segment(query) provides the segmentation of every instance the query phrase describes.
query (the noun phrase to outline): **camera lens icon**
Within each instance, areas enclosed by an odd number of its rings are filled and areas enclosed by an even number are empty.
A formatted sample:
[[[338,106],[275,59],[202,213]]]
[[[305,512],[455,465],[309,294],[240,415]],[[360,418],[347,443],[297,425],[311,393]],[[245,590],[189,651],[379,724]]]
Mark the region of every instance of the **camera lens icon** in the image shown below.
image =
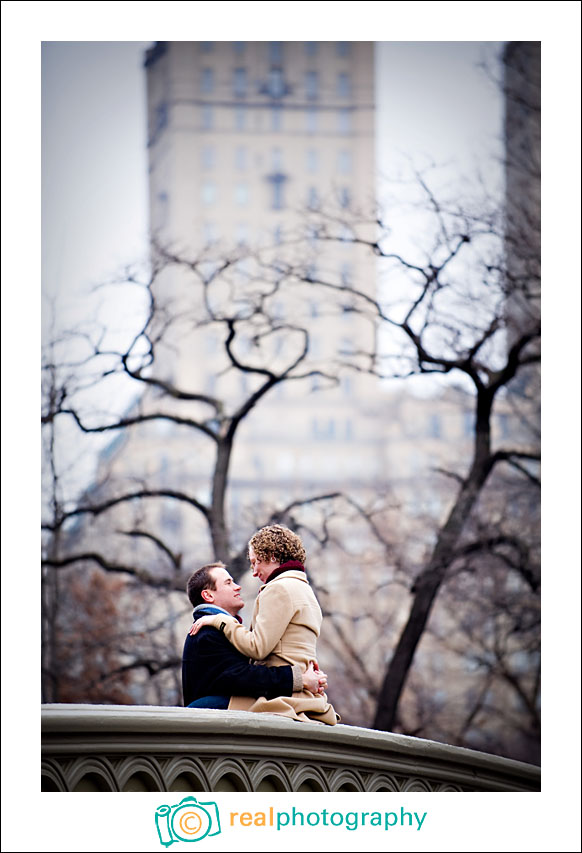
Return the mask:
[[[221,832],[219,816],[216,803],[212,802],[199,803],[194,797],[187,797],[179,803],[173,806],[164,805],[157,808],[155,818],[160,842],[167,847],[175,841],[197,841],[207,836],[217,835]]]
[[[195,806],[187,805],[179,808],[174,811],[171,821],[173,833],[181,840],[186,841],[197,840],[208,834],[211,826],[211,821],[210,816],[206,810],[197,805]]]

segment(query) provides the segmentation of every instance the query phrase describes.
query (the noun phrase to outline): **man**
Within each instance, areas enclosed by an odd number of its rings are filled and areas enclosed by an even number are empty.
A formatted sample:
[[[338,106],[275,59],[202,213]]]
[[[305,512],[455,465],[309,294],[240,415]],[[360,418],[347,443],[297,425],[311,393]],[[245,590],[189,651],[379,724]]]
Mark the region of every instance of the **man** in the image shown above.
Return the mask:
[[[182,680],[184,705],[188,707],[227,709],[231,695],[273,698],[280,696],[288,696],[306,689],[315,694],[322,692],[327,682],[325,674],[313,668],[312,663],[304,673],[301,666],[263,666],[252,663],[229,642],[222,632],[210,627],[204,627],[194,636],[188,635],[185,642],[182,663]],[[193,616],[195,621],[205,615],[223,614],[226,619],[235,619],[240,622],[239,611],[245,606],[240,594],[241,587],[235,583],[223,563],[217,562],[202,567],[190,577],[187,586],[188,597],[194,608]]]

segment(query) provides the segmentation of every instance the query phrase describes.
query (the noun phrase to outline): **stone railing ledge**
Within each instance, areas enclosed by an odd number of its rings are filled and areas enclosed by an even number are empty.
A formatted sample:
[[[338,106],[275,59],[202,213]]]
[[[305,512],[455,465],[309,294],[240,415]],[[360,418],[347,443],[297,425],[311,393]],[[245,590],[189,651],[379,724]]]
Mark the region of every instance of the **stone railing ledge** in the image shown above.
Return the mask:
[[[47,790],[275,790],[535,791],[540,789],[540,768],[482,752],[403,735],[340,724],[335,726],[301,723],[276,715],[234,711],[196,710],[177,707],[52,704],[41,706],[43,769]],[[178,764],[181,787],[173,787]],[[71,777],[70,768],[73,755],[75,770]]]

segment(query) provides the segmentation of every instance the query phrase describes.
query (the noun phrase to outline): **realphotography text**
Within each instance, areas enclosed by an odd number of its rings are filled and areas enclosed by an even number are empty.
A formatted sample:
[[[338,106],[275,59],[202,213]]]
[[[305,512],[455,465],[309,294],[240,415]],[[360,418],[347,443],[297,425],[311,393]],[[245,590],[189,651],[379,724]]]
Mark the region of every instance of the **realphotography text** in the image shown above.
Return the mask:
[[[351,811],[347,812],[326,810],[305,812],[294,807],[291,811],[280,811],[270,807],[268,811],[248,812],[230,812],[230,825],[245,827],[275,827],[278,831],[293,827],[314,827],[318,826],[333,827],[342,827],[353,832],[364,827],[378,827],[386,831],[396,827],[411,828],[420,831],[427,816],[427,812],[420,813],[407,811],[402,807],[397,811],[382,812],[378,811]]]

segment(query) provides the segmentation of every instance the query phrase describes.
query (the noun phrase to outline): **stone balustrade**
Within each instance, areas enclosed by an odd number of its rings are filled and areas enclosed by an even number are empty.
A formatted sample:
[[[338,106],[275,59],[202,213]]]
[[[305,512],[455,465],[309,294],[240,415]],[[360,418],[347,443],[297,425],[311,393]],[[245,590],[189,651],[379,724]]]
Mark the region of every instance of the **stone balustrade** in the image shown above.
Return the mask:
[[[153,791],[208,792],[231,791],[292,791],[305,792],[344,791],[389,792],[535,791],[540,789],[540,768],[480,752],[421,739],[345,725],[329,726],[296,722],[281,716],[244,712],[141,706],[74,705],[42,705],[42,791]]]

